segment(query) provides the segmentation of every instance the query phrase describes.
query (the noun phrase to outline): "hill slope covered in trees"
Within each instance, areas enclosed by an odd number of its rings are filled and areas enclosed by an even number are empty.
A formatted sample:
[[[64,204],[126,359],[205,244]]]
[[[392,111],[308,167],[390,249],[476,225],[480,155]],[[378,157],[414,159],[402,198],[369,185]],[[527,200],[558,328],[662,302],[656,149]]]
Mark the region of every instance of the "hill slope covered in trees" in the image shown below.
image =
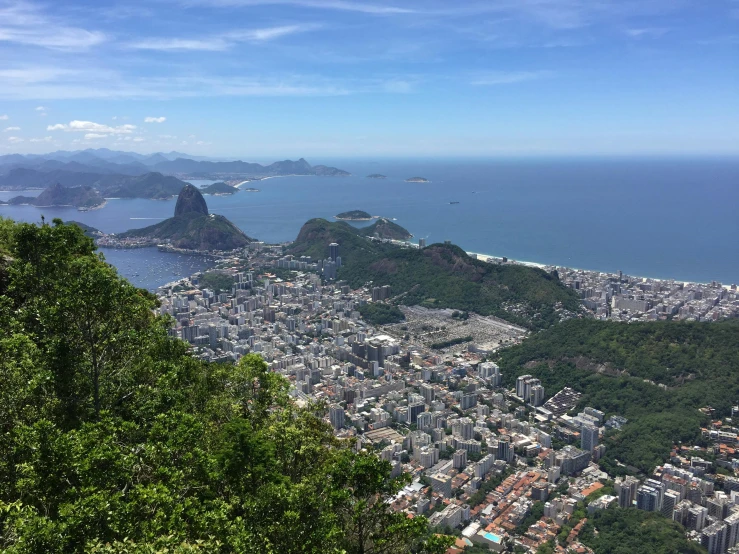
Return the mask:
[[[607,437],[606,464],[610,473],[620,474],[624,470],[615,464],[617,460],[646,473],[666,459],[673,444],[698,440],[705,417],[698,409],[709,405],[717,410],[717,415],[728,415],[739,394],[739,321],[704,323],[674,322],[621,323],[582,319],[568,321],[532,336],[521,344],[500,352],[500,363],[507,386],[511,386],[519,374],[531,374],[540,379],[549,397],[567,385],[583,393],[579,407],[590,406],[605,411],[607,415],[618,414],[630,419],[623,430]]]
[[[371,454],[355,454],[346,442],[335,439],[319,404],[300,408],[287,396],[287,382],[255,355],[245,356],[239,365],[208,364],[191,357],[186,344],[167,336],[167,322],[152,315],[157,299],[124,280],[94,252],[93,242],[75,225],[29,225],[0,219],[0,465],[0,551],[16,553],[148,553],[152,552],[265,553],[359,553],[371,551],[439,554],[449,541],[428,535],[426,520],[393,513],[381,499],[390,498],[405,481],[389,479],[390,465]]]
[[[370,281],[376,286],[390,285],[398,302],[407,305],[420,305],[431,308],[450,308],[496,316],[533,329],[544,328],[560,320],[561,309],[573,312],[579,310],[579,301],[574,292],[563,285],[556,276],[539,269],[516,265],[494,265],[471,258],[460,247],[443,244],[434,244],[422,250],[400,247],[368,240],[362,236],[362,229],[357,229],[344,222],[331,222],[321,219],[314,219],[307,222],[288,251],[296,255],[308,255],[318,259],[327,257],[329,242],[339,243],[342,264],[337,277],[347,280],[351,286],[357,288]]]

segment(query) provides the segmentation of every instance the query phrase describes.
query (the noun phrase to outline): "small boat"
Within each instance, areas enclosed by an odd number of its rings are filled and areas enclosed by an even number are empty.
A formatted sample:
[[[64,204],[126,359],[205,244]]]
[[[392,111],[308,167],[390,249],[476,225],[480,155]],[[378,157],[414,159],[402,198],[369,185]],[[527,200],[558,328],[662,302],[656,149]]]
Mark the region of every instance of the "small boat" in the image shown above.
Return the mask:
[[[457,201],[450,201],[449,204],[451,205],[455,204],[459,204],[461,202]]]

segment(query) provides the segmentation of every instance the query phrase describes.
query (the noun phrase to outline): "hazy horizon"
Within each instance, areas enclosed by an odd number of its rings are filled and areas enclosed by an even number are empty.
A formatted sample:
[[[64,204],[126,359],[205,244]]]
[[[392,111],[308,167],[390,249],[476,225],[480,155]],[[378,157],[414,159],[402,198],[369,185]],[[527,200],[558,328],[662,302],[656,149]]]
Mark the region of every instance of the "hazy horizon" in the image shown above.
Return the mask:
[[[306,157],[522,156],[619,155],[739,155],[739,72],[735,71],[739,48],[739,4],[734,0],[718,0],[709,4],[695,0],[554,0],[451,3],[447,0],[364,0],[171,0],[100,3],[78,0],[55,4],[26,0],[0,0],[0,153],[33,153],[101,147],[149,152],[179,150],[195,155],[280,159],[291,153]]]

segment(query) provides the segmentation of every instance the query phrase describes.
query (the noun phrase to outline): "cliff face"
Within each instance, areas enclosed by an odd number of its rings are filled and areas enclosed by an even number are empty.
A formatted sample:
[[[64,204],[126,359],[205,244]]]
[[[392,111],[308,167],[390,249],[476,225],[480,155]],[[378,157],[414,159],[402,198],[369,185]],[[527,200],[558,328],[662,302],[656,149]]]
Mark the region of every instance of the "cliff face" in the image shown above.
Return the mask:
[[[207,205],[202,195],[198,189],[191,184],[187,184],[180,192],[177,201],[174,215],[175,217],[190,213],[195,213],[203,215],[208,215],[208,210]]]

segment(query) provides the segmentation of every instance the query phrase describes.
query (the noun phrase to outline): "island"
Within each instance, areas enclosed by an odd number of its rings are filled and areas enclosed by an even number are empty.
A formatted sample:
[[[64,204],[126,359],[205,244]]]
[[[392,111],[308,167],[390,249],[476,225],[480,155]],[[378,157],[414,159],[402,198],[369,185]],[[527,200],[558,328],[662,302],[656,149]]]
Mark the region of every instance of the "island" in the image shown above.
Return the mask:
[[[426,183],[431,182],[427,179],[422,177],[415,176],[417,177],[412,177],[405,180],[407,182],[413,182]]]
[[[255,240],[246,235],[224,216],[209,213],[207,205],[200,191],[191,184],[187,184],[179,193],[173,217],[148,227],[130,230],[115,237],[112,246],[125,247],[139,247],[143,245],[154,245],[164,243],[178,250],[202,252],[217,251],[228,251],[243,247]]]
[[[210,185],[205,186],[200,189],[202,193],[206,194],[215,195],[230,195],[234,194],[239,191],[239,189],[224,182],[217,182]]]
[[[375,173],[367,176],[367,178],[376,179],[386,179],[386,176],[381,174]]]
[[[98,191],[89,186],[69,187],[65,187],[57,183],[42,191],[37,197],[29,197],[19,196],[11,199],[7,202],[12,205],[27,204],[42,207],[76,207],[78,210],[83,211],[98,208],[105,205],[105,200]]]
[[[373,219],[372,215],[365,211],[359,210],[350,210],[352,211],[343,212],[333,217],[338,220],[355,221],[368,221]]]

